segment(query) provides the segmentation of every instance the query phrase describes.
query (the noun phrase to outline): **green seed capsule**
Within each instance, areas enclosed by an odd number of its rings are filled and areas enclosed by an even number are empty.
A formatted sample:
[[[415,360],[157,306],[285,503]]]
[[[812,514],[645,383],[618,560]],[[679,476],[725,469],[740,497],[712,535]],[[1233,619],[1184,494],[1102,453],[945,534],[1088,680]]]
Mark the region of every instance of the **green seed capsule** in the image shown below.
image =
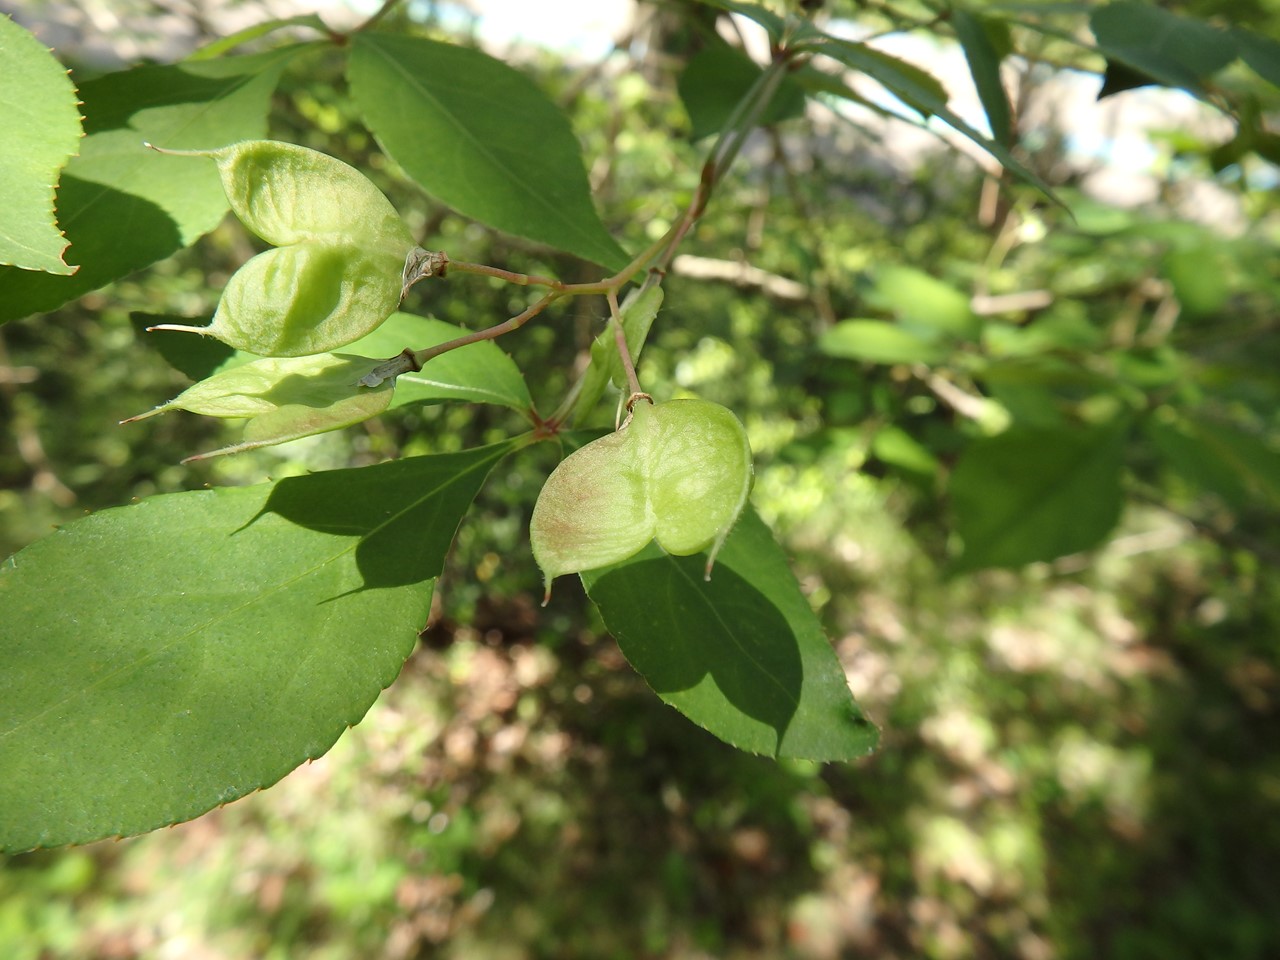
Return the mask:
[[[278,248],[252,258],[235,273],[224,291],[211,325],[203,328],[169,325],[156,328],[187,331],[213,336],[241,350],[263,356],[294,357],[330,351],[360,338],[380,325],[399,305],[405,259],[415,242],[388,199],[362,173],[334,158],[296,145],[274,141],[246,141],[219,150],[189,152],[216,160],[231,208],[249,229]]]
[[[711,548],[707,566],[708,576],[714,557],[745,505],[752,478],[752,457],[744,428],[731,411],[719,405],[700,400],[678,400],[654,406],[638,402],[629,422],[616,432],[588,444],[566,458],[548,478],[531,517],[530,536],[534,554],[550,588],[551,580],[562,574],[602,567],[631,557],[653,539],[670,554],[689,555]]]

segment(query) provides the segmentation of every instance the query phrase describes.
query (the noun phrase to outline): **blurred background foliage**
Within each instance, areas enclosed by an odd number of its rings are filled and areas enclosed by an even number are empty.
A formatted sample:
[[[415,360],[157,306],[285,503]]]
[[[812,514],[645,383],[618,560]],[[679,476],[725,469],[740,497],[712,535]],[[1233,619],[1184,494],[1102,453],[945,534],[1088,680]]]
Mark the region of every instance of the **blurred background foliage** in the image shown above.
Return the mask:
[[[1265,958],[1280,955],[1280,651],[1277,273],[1280,233],[1275,168],[1252,156],[1222,166],[1213,122],[1176,124],[1152,137],[1151,200],[1122,206],[1096,198],[1069,157],[1073,114],[1018,129],[1026,160],[1066,198],[1071,214],[1022,186],[999,192],[979,168],[949,149],[917,154],[908,164],[846,117],[811,106],[810,124],[793,119],[759,135],[721,189],[673,274],[639,374],[655,396],[699,396],[731,406],[747,424],[758,460],[754,503],[780,536],[846,667],[856,697],[884,732],[880,752],[860,763],[822,767],[741,756],[665,708],[631,671],[569,578],[544,611],[525,531],[533,498],[555,455],[538,446],[495,474],[460,532],[421,644],[395,685],[331,753],[266,792],[150,837],[0,859],[0,955],[18,960],[72,957],[840,958]],[[481,444],[521,428],[503,409],[454,405],[403,409],[350,430],[182,468],[181,457],[228,441],[221,424],[182,414],[116,428],[186,386],[141,333],[135,314],[205,315],[254,242],[230,220],[187,252],[48,315],[6,325],[1,336],[0,546],[7,554],[82,513],[159,492],[237,483]],[[665,3],[641,8],[627,37],[596,67],[530,48],[512,54],[575,119],[605,221],[631,249],[662,234],[691,196],[702,156],[676,88],[683,65],[710,41],[705,12]],[[1097,422],[1121,411],[1142,424],[1127,440],[1122,524],[1103,549],[1011,570],[952,575],[955,540],[944,482],[967,443],[1007,426]],[[462,259],[586,280],[591,268],[472,225],[410,187],[353,118],[336,53],[295,66],[278,93],[271,134],[338,155],[371,174],[426,244]],[[584,297],[503,339],[545,410],[555,406],[607,309]],[[466,326],[484,326],[524,309],[524,292],[472,276],[415,287],[406,308]],[[1062,52],[1019,72],[1023,118],[1051,95]],[[1260,32],[1278,32],[1278,5],[1186,4],[1191,14],[1244,13]],[[395,15],[465,38],[470,22],[428,2]],[[896,23],[903,10],[877,3],[831,5],[874,30]],[[1234,215],[1227,222],[1193,214],[1206,184]]]

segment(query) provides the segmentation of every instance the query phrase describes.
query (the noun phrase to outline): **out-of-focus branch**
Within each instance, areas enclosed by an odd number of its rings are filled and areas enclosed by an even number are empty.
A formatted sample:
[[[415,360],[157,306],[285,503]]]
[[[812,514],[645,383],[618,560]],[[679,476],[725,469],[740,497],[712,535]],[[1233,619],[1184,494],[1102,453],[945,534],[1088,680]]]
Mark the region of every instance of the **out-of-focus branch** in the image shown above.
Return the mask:
[[[695,279],[722,281],[740,287],[759,290],[766,295],[783,301],[807,301],[810,297],[810,290],[806,285],[794,280],[774,274],[744,262],[710,258],[686,254],[681,254],[674,259],[671,269],[675,274]]]

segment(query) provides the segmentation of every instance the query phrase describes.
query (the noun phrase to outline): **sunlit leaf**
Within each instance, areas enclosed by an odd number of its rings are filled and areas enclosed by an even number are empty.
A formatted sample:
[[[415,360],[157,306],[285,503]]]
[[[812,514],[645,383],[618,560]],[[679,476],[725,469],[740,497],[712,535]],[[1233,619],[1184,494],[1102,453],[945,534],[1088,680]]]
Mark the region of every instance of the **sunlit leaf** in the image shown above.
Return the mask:
[[[0,76],[6,78],[0,88],[0,166],[0,263],[67,276],[75,270],[62,259],[67,243],[57,225],[55,213],[55,190],[60,172],[77,149],[81,130],[76,90],[65,69],[42,43],[6,16],[0,14]]]
[[[144,141],[175,149],[203,149],[264,135],[270,98],[283,68],[307,46],[296,46],[264,54],[166,66],[144,66],[108,75],[80,84],[86,138],[62,175],[57,196],[59,223],[71,244],[67,257],[80,268],[72,277],[55,277],[0,266],[0,322],[48,310],[176,252],[216,226],[229,208],[215,166],[200,157],[166,157],[144,148]]]
[[[585,587],[630,663],[666,702],[721,739],[744,750],[774,756],[826,761],[846,760],[869,753],[877,745],[878,731],[857,709],[837,658],[788,566],[786,556],[758,516],[748,508],[720,552],[711,581],[704,580],[705,557],[670,557],[653,545],[618,565],[581,574]]]
[[[946,350],[931,333],[889,322],[873,320],[844,320],[824,332],[817,342],[818,350],[828,356],[879,363],[936,363],[945,357]]]
[[[347,727],[359,722],[381,689],[395,678],[428,614],[432,579],[438,575],[457,526],[491,467],[514,446],[510,442],[476,450],[310,475],[257,486],[165,495],[91,515],[26,548],[0,566],[0,787],[0,849],[10,852],[138,833],[187,819],[271,784],[305,760],[323,755]]]
[[[578,142],[566,117],[524,74],[477,50],[415,37],[363,32],[354,36],[348,71],[353,96],[363,118],[388,154],[423,188],[464,215],[513,234],[563,250],[611,268],[623,267],[628,258],[604,228],[594,208]]]
[[[511,357],[494,341],[483,341],[458,348],[429,361],[422,370],[398,375],[391,409],[414,403],[431,403],[450,400],[498,404],[523,412],[531,410],[532,400],[523,376]],[[415,350],[436,346],[471,332],[464,328],[435,319],[397,312],[373,332],[345,348],[349,352],[372,357],[392,357],[408,348]]]

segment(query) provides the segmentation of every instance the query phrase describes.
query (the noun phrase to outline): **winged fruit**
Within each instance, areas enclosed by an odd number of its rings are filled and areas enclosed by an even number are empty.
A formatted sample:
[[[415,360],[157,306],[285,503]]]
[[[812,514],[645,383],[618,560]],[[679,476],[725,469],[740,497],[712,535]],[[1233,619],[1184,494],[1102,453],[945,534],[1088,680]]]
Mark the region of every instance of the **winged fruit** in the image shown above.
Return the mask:
[[[745,505],[752,480],[752,457],[745,430],[733,413],[723,406],[702,400],[678,400],[656,405],[638,402],[629,421],[615,432],[586,445],[563,460],[545,483],[532,514],[530,533],[534,555],[546,579],[548,597],[552,580],[558,575],[606,566],[634,555],[653,539],[670,554],[690,555],[710,548],[707,565],[708,577],[716,554]]]
[[[252,258],[230,278],[210,327],[163,325],[160,329],[182,330],[213,336],[237,348],[260,356],[291,357],[327,352],[356,340],[379,326],[399,305],[405,259],[415,245],[411,234],[386,197],[358,170],[334,158],[293,144],[262,140],[241,142],[215,151],[172,152],[215,159],[230,206],[246,227],[275,247]]]

